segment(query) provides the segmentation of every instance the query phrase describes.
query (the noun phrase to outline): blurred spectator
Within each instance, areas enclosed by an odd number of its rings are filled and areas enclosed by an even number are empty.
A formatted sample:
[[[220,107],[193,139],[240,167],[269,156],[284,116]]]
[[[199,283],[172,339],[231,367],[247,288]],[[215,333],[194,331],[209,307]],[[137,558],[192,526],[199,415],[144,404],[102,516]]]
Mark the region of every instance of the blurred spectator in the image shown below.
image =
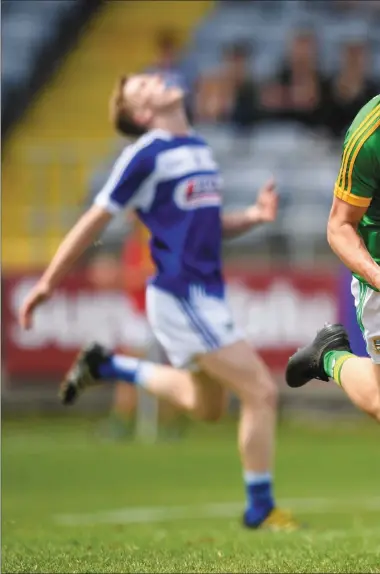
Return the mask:
[[[323,124],[328,84],[327,80],[322,74],[319,67],[317,43],[314,33],[308,30],[301,30],[294,35],[291,41],[288,58],[284,61],[274,84],[267,86],[263,93],[263,105],[266,110],[270,110],[276,117],[283,119],[297,121],[309,127],[316,127]]]
[[[361,5],[363,4],[363,8],[364,6],[368,12],[370,12],[372,17],[376,18],[380,18],[380,0],[362,0]]]
[[[192,119],[192,102],[193,84],[196,78],[196,71],[187,67],[181,56],[181,45],[174,30],[166,29],[168,30],[161,30],[156,36],[155,41],[157,53],[157,57],[155,62],[144,71],[147,73],[158,73],[163,76],[168,84],[177,85],[183,88],[186,94],[186,106],[189,118]]]
[[[249,65],[252,56],[251,47],[244,43],[236,43],[225,47],[221,69],[215,73],[204,77],[200,80],[197,98],[197,119],[203,121],[221,121],[230,122],[241,128],[251,127],[259,118],[259,89],[252,75]]]
[[[354,11],[358,8],[359,2],[358,0],[332,0],[332,2],[328,2],[334,10],[342,12],[349,12]]]
[[[369,49],[367,44],[362,41],[352,41],[344,45],[342,51],[341,66],[338,74],[335,75],[331,83],[330,96],[330,103],[327,109],[326,123],[333,136],[340,137],[345,131],[360,108],[370,99],[376,95],[379,91],[380,86],[375,84],[369,77]]]
[[[356,17],[360,19],[367,17],[370,15],[374,15],[375,17],[379,14],[380,8],[380,0],[328,0],[328,2],[336,13],[343,16]]]
[[[308,9],[311,7],[335,18],[344,18],[349,23],[360,21],[364,24],[368,17],[375,17],[376,18],[380,16],[380,0],[320,0],[312,2],[309,0],[304,0]]]

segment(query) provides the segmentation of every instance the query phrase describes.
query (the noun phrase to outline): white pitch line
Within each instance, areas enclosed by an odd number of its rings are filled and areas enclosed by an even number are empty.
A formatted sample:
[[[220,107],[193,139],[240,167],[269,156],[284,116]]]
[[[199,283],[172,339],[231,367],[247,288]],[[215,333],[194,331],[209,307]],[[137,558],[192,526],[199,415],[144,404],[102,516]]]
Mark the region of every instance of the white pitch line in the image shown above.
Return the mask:
[[[56,523],[67,526],[78,525],[115,524],[154,523],[189,519],[216,518],[220,517],[224,518],[235,517],[241,513],[243,506],[243,502],[233,502],[229,503],[220,503],[186,506],[148,507],[129,507],[112,511],[83,514],[68,514],[60,515],[53,517]],[[344,500],[322,498],[286,499],[281,501],[279,506],[299,511],[315,514],[328,512],[339,513],[349,513],[356,511],[376,512],[380,511],[380,497]]]

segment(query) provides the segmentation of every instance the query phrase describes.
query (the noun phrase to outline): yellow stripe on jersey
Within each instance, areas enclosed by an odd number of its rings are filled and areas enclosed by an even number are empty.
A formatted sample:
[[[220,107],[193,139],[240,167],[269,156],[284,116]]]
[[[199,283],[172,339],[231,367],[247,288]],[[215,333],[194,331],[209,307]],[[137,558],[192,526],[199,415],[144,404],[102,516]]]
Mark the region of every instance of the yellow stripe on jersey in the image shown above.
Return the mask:
[[[353,150],[355,145],[360,138],[364,133],[371,123],[376,115],[380,113],[380,107],[375,107],[364,119],[352,134],[346,147],[343,154],[341,165],[337,180],[337,185],[343,189],[345,188],[345,176],[347,172],[349,158],[351,153]]]
[[[372,198],[361,197],[351,193],[352,187],[352,177],[355,161],[363,145],[374,132],[378,128],[380,127],[380,109],[378,109],[378,114],[379,118],[375,117],[375,123],[371,123],[371,127],[364,132],[358,139],[358,143],[354,153],[350,161],[346,188],[339,185],[339,178],[338,178],[334,191],[335,196],[352,205],[362,207],[367,207],[371,204]],[[344,172],[344,179],[346,175],[346,172]]]
[[[364,144],[374,132],[378,128],[380,127],[380,109],[379,107],[377,120],[375,123],[364,135],[362,140],[358,144],[354,154],[351,161],[348,176],[347,189],[347,193],[351,194],[352,184],[352,175],[356,159],[358,155],[360,150]]]
[[[341,187],[336,184],[334,189],[334,193],[336,197],[352,205],[359,207],[367,207],[371,204],[372,198],[360,197],[353,194],[345,192]]]

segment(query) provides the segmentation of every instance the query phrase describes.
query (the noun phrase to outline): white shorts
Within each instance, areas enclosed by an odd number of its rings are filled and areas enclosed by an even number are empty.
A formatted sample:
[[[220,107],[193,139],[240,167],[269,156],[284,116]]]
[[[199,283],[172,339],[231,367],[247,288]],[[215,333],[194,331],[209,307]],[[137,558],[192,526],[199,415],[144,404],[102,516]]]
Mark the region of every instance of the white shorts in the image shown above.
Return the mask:
[[[163,348],[171,364],[176,367],[189,369],[196,368],[196,356],[210,352],[231,344],[243,338],[236,328],[227,302],[223,299],[209,296],[203,293],[198,293],[188,299],[181,299],[152,285],[147,288],[146,302],[148,319],[155,336]]]
[[[367,347],[367,351],[374,363],[380,364],[380,293],[375,291],[353,277],[351,285],[351,290],[355,300],[356,311],[358,324],[362,331]]]

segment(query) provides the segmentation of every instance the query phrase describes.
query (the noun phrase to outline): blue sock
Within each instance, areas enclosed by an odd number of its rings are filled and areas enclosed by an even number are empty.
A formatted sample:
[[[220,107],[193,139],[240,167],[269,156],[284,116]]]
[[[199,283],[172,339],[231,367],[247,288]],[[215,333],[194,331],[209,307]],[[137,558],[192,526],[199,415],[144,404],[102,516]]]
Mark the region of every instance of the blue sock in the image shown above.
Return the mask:
[[[247,500],[247,507],[245,513],[245,521],[248,526],[257,526],[268,516],[275,506],[272,491],[272,477],[270,473],[258,473],[247,471],[244,474],[244,479],[246,488]]]
[[[138,384],[144,384],[144,366],[151,365],[151,364],[136,358],[119,355],[113,355],[97,367],[98,374],[101,379],[118,380],[124,381],[133,385]]]

